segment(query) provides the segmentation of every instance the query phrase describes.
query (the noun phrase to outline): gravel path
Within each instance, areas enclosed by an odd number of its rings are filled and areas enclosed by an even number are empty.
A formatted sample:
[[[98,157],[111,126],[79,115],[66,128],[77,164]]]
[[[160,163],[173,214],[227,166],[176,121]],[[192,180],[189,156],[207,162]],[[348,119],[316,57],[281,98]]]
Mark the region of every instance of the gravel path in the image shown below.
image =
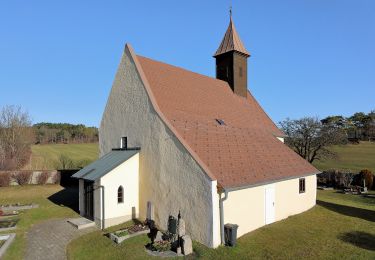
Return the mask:
[[[66,254],[66,247],[69,242],[73,239],[78,237],[82,235],[96,230],[95,227],[84,229],[78,230],[66,221],[69,219],[59,219],[57,220],[51,220],[40,223],[32,227],[30,231],[27,234],[27,246],[25,259],[30,260],[48,260],[52,259],[54,260],[67,259]]]

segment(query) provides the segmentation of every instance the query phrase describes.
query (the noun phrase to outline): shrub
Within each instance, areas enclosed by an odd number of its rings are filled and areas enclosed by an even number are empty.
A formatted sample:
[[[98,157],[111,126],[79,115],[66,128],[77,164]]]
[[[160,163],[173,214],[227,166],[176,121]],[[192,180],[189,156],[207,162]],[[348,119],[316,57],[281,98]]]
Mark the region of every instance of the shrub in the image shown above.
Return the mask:
[[[36,178],[36,183],[42,185],[46,184],[49,177],[49,176],[48,172],[41,172]]]
[[[155,250],[155,251],[162,252],[168,251],[171,250],[171,243],[168,241],[158,241],[154,242],[153,246]]]
[[[374,186],[373,185],[374,176],[371,171],[367,169],[362,169],[364,170],[361,170],[359,174],[360,174],[361,178],[362,185],[363,185],[363,181],[365,181],[365,184],[368,189],[370,189]]]
[[[349,170],[343,170],[331,169],[325,171],[317,176],[318,178],[318,183],[321,184],[336,187],[348,187],[353,184],[352,183],[355,176],[355,173],[354,173]]]
[[[14,179],[17,184],[22,185],[29,184],[31,179],[32,173],[31,171],[21,171],[19,172],[15,172],[12,174],[12,178]]]
[[[74,163],[73,166],[75,166],[75,168],[83,168],[85,167],[91,163],[92,163],[92,160],[87,159],[84,159],[80,160]]]
[[[6,187],[10,185],[11,176],[10,175],[8,172],[1,172],[0,175],[0,187]]]
[[[74,162],[69,156],[65,154],[61,154],[56,164],[56,168],[60,170],[71,169],[75,168],[74,166]]]
[[[61,176],[60,172],[56,172],[55,176],[54,174],[52,178],[52,183],[55,184],[60,184]]]

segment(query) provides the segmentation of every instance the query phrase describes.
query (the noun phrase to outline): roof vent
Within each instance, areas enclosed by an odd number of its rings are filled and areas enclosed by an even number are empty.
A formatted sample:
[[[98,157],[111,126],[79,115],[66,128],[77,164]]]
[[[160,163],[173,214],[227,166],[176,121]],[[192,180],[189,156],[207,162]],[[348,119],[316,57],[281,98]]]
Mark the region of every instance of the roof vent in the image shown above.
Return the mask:
[[[226,125],[224,121],[225,120],[219,119],[215,119],[218,124],[221,125]]]

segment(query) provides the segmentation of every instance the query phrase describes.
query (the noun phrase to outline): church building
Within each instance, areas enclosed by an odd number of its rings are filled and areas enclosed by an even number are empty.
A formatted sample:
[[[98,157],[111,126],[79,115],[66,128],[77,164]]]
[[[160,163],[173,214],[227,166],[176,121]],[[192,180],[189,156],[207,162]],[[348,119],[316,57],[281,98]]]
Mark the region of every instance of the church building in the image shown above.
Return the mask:
[[[230,16],[229,25],[223,39],[214,55],[216,62],[216,78],[203,75],[178,67],[138,55],[130,44],[126,44],[103,115],[99,132],[100,158],[74,175],[79,181],[79,206],[80,214],[95,221],[99,227],[106,228],[136,218],[142,220],[153,219],[159,228],[166,230],[169,215],[177,215],[180,210],[186,224],[186,231],[193,239],[210,247],[216,247],[224,241],[224,224],[238,224],[238,237],[260,227],[305,211],[313,207],[316,202],[316,169],[283,143],[284,135],[263,110],[248,89],[247,66],[250,55],[240,38]]]

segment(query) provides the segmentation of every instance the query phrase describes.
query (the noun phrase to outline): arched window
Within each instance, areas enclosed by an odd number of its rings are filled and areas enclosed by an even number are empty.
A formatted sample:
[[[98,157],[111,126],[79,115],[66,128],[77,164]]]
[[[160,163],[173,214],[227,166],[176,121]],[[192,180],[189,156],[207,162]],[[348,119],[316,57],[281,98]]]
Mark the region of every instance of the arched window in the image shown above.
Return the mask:
[[[123,203],[123,187],[121,186],[119,186],[118,191],[118,203]]]

